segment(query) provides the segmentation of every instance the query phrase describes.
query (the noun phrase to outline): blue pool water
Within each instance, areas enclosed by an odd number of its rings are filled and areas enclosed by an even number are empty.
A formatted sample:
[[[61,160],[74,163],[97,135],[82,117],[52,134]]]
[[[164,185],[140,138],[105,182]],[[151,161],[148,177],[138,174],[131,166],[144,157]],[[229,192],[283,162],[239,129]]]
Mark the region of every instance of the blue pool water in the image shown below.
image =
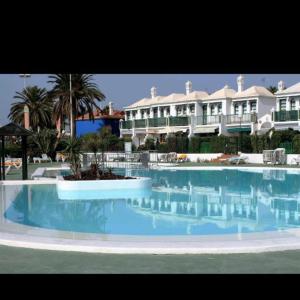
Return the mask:
[[[33,185],[23,186],[21,191],[5,212],[5,217],[14,222],[37,227],[60,230],[79,232],[136,235],[207,235],[273,231],[300,226],[300,174],[290,174],[284,170],[264,170],[256,173],[252,171],[228,169],[219,171],[213,170],[179,170],[175,171],[167,170],[135,170],[127,171],[126,175],[151,177],[153,181],[151,194],[141,195],[112,193],[111,196],[99,194],[96,200],[63,200],[58,198],[56,185]],[[120,175],[126,171],[119,170]]]

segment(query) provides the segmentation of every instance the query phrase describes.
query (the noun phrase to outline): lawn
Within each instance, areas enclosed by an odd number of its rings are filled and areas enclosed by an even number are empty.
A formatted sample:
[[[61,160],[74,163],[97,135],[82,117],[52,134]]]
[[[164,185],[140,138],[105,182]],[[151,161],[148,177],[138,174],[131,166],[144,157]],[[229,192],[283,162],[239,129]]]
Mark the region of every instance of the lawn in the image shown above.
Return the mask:
[[[226,274],[233,273],[259,273],[263,274],[284,273],[300,273],[300,251],[272,252],[274,253],[252,254],[196,255],[131,255],[109,254],[96,254],[72,252],[50,251],[0,246],[0,273],[27,273],[52,273],[87,273],[120,273],[160,273],[164,274],[175,273],[201,273],[205,274],[210,273]]]

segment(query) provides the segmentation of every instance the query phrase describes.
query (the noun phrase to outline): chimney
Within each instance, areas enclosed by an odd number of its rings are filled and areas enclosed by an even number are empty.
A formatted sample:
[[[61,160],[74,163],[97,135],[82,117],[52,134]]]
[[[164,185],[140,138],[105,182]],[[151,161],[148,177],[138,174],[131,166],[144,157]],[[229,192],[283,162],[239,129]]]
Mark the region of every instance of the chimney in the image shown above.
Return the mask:
[[[151,98],[155,98],[157,95],[157,91],[156,87],[152,87],[151,90]]]
[[[112,107],[113,103],[114,102],[109,102],[109,115],[113,115],[113,105]]]
[[[186,89],[186,95],[190,94],[192,91],[192,82],[191,81],[187,81],[185,85]]]
[[[280,92],[284,90],[285,89],[285,85],[283,81],[282,80],[278,82],[278,91]]]
[[[24,125],[25,129],[29,129],[30,125],[29,112],[29,108],[26,104],[24,107]]]
[[[238,92],[242,92],[244,89],[244,76],[242,75],[240,75],[237,79]]]

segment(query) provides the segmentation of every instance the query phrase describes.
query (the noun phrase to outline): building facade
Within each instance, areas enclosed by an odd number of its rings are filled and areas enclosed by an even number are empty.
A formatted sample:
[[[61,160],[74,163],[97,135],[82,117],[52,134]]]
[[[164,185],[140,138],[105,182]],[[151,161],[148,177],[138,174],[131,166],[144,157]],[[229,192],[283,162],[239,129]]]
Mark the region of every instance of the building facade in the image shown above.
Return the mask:
[[[289,128],[296,130],[300,130],[300,82],[288,88],[285,88],[284,82],[280,81],[278,84],[278,91],[275,93],[276,97],[276,104],[272,111],[272,124],[275,130],[285,130]]]
[[[151,87],[151,97],[142,99],[126,107],[125,108],[125,121],[120,121],[120,132],[121,136],[127,136],[132,138],[134,144],[137,146],[144,144],[148,137],[152,137],[160,141],[164,141],[168,134],[180,132],[186,133],[188,137],[195,135],[234,135],[240,132],[256,133],[260,134],[271,128],[272,124],[271,119],[271,110],[275,105],[275,96],[265,88],[260,86],[252,86],[244,91],[244,78],[241,74],[237,79],[237,91],[231,88],[227,85],[223,88],[209,95],[204,91],[192,91],[192,84],[189,80],[185,86],[186,90],[185,94],[173,93],[167,96],[158,96],[156,87]]]

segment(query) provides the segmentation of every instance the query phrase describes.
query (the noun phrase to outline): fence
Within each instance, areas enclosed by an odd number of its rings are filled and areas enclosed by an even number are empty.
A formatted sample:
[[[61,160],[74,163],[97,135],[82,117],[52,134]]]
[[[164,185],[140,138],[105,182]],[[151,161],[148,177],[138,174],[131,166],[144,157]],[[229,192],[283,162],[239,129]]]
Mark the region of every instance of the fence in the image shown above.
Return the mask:
[[[96,155],[93,153],[86,153],[82,154],[82,166],[85,168],[89,167],[93,163],[99,164],[103,168],[142,168],[146,166],[148,161],[152,165],[158,163],[158,155],[157,151],[145,151],[143,152],[131,152],[133,153],[125,152],[113,152],[97,153]]]

